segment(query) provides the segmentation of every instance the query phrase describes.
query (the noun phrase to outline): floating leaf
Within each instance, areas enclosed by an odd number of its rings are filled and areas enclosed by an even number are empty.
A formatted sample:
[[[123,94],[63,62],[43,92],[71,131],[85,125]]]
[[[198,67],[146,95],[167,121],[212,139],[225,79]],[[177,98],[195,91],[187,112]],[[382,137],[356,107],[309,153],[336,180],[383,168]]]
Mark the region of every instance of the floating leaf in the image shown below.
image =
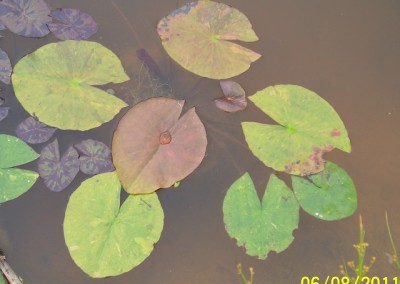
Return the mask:
[[[113,161],[122,184],[125,190],[130,193],[150,193],[160,188],[167,188],[173,185],[176,181],[180,181],[196,169],[204,157],[207,143],[206,133],[203,125],[193,108],[186,112],[183,116],[179,118],[183,107],[184,101],[165,98],[152,98],[135,105],[121,120],[114,134],[112,146]]]
[[[233,81],[224,80],[226,81],[220,81],[220,85],[224,94],[225,98],[223,99],[215,99],[215,103],[218,108],[226,112],[235,112],[240,111],[246,108],[247,102],[244,89],[237,83]]]
[[[57,129],[56,128],[48,127],[33,117],[29,117],[26,119],[17,126],[16,131],[17,136],[27,143],[34,144],[38,144],[46,142],[49,140]]]
[[[51,17],[59,22],[48,23],[48,26],[51,32],[58,38],[62,40],[78,40],[87,39],[91,36],[97,32],[97,24],[92,17],[88,14],[76,9],[60,8],[55,10],[51,11]]]
[[[71,196],[66,211],[64,223],[64,234],[66,243],[72,258],[75,262],[84,272],[93,277],[103,277],[119,275],[132,269],[146,259],[153,250],[153,246],[159,239],[163,228],[164,214],[156,193],[145,195],[130,195],[120,207],[120,184],[116,174],[113,172],[97,175],[85,181],[81,185]]]
[[[299,220],[299,206],[291,190],[275,175],[271,175],[261,204],[250,176],[247,172],[231,186],[226,195],[223,203],[224,221],[227,232],[231,237],[237,239],[237,246],[245,246],[247,255],[256,256],[261,259],[265,259],[270,251],[280,252],[284,250],[292,243],[293,239],[292,231],[297,228]]]
[[[293,85],[277,85],[258,92],[249,98],[254,104],[276,121],[280,125],[271,125],[245,121],[242,125],[246,140],[253,154],[257,157],[266,165],[278,171],[284,171],[290,174],[306,176],[323,170],[325,162],[323,158],[323,154],[337,148],[347,152],[351,151],[350,142],[344,125],[340,118],[333,108],[324,100],[315,93],[302,87]]]
[[[111,82],[116,83],[124,82],[130,78],[125,73],[120,61],[114,53],[98,43],[86,41],[65,41],[61,42],[48,44],[21,59],[16,65],[12,77],[14,89],[17,97],[23,106],[28,112],[37,116],[42,123],[62,129],[87,130],[98,126],[112,119],[126,105],[123,101],[91,85],[103,85]]]
[[[4,120],[8,115],[9,111],[10,108],[8,107],[0,107],[0,121]]]
[[[42,37],[48,34],[49,30],[47,26],[47,23],[51,22],[50,10],[44,0],[2,0],[0,3],[0,21],[11,31],[19,35],[29,37]]]
[[[251,63],[258,59],[260,55],[250,50],[230,41],[234,40],[248,42],[253,42],[258,40],[247,17],[239,11],[225,4],[211,1],[196,1],[187,4],[173,12],[158,23],[158,32],[164,47],[167,52],[175,61],[188,70],[198,75],[215,79],[226,79],[241,74],[249,68]]]
[[[12,70],[10,60],[7,54],[4,50],[0,49],[0,79],[3,83],[8,84],[10,84],[10,78]],[[1,6],[1,1],[0,4]]]
[[[331,162],[327,162],[325,166],[325,170],[316,174],[308,176],[308,180],[303,178],[292,176],[292,185],[297,199],[303,209],[310,214],[320,219],[327,220],[338,220],[352,215],[357,207],[357,195],[354,183],[351,178],[342,168]]]
[[[39,156],[36,152],[20,139],[16,137],[8,135],[0,134],[0,203],[2,203],[14,199],[18,197],[30,189],[36,181],[39,175],[35,172],[27,170],[12,168],[16,166],[25,164],[34,160]]]
[[[101,142],[91,139],[87,139],[74,146],[85,156],[80,155],[79,159],[80,163],[80,169],[83,173],[92,175],[97,174],[114,171],[115,169],[112,163],[111,156],[111,151],[108,146]]]
[[[43,148],[41,152],[38,164],[39,175],[43,178],[45,184],[51,191],[58,192],[62,191],[64,189],[72,182],[79,171],[79,156],[77,151],[73,147],[69,147],[61,159],[60,156],[58,141],[56,138],[54,141]]]

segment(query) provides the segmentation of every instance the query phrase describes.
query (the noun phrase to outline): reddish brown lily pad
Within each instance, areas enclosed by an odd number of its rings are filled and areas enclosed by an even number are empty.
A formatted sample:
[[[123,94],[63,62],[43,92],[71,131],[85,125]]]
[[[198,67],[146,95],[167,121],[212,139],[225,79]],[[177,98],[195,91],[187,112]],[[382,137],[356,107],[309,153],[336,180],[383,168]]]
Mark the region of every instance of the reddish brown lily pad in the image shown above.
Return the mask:
[[[128,111],[121,120],[113,137],[112,150],[113,161],[118,175],[125,190],[129,193],[137,194],[142,193],[150,193],[160,188],[166,188],[183,179],[195,170],[204,158],[207,144],[206,132],[204,126],[197,115],[193,107],[180,117],[184,103],[184,101],[165,98],[150,98],[138,104]]]

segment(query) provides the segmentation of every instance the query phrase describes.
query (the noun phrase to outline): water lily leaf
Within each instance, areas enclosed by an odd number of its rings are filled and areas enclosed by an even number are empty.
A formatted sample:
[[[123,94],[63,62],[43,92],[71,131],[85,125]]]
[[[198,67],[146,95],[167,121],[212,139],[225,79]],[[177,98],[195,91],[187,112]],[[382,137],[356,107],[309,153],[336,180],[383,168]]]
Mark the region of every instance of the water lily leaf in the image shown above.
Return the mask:
[[[247,172],[233,184],[228,191],[225,197],[223,205],[224,221],[227,232],[231,237],[237,239],[237,246],[245,246],[247,255],[256,256],[261,259],[265,259],[270,251],[280,252],[286,249],[292,242],[294,238],[291,232],[297,228],[299,220],[299,206],[291,190],[275,175],[271,175],[261,204],[250,176]]]
[[[18,138],[13,136],[1,134],[0,139],[0,203],[2,203],[16,198],[29,190],[36,181],[39,175],[35,172],[27,170],[12,168],[12,167],[28,163],[36,159],[39,155],[31,148],[28,145]]]
[[[116,83],[124,82],[130,78],[125,73],[120,61],[116,55],[99,43],[86,41],[65,41],[56,43],[50,43],[23,58],[16,64],[12,78],[15,94],[23,106],[28,112],[37,116],[42,123],[62,129],[88,130],[109,121],[126,105],[123,101],[91,85],[103,85],[111,82]]]
[[[71,256],[75,262],[85,273],[95,278],[119,275],[132,269],[146,259],[152,251],[154,245],[159,239],[163,228],[164,214],[156,193],[145,195],[130,195],[120,207],[120,184],[114,172],[97,175],[85,181],[81,185],[71,196],[66,211],[64,223],[64,237]]]
[[[10,60],[7,54],[4,50],[0,49],[0,79],[3,83],[8,84],[10,84],[10,78],[12,70]],[[0,4],[1,6],[1,1]]]
[[[258,39],[247,17],[239,11],[225,4],[211,1],[196,1],[187,4],[173,12],[158,23],[157,29],[163,45],[168,54],[178,63],[186,69],[198,75],[215,79],[226,79],[241,74],[249,68],[251,63],[257,60],[261,55],[230,41],[237,41],[252,42],[257,41]]]
[[[17,136],[27,143],[34,144],[38,144],[46,142],[50,139],[57,129],[57,128],[48,127],[33,117],[29,117],[23,121],[17,126],[16,131]]]
[[[87,139],[76,145],[75,144],[75,148],[79,150],[82,154],[79,158],[80,164],[80,168],[81,172],[91,175],[97,174],[114,171],[115,169],[112,163],[111,155],[111,151],[109,147],[102,142],[91,139]]]
[[[224,94],[225,98],[223,99],[215,99],[215,103],[218,108],[226,112],[235,112],[240,111],[246,108],[247,102],[244,89],[237,83],[233,81],[225,80],[224,81],[220,81],[220,85]]]
[[[0,107],[0,121],[4,120],[8,115],[9,111],[10,108],[8,107]]]
[[[354,183],[351,178],[342,168],[331,162],[327,162],[325,166],[325,170],[316,174],[308,176],[308,179],[292,176],[292,186],[297,199],[303,209],[310,214],[320,219],[327,220],[338,220],[352,215],[357,207],[357,195]]]
[[[11,31],[19,35],[27,37],[42,37],[48,34],[49,30],[47,26],[47,23],[51,22],[50,10],[44,0],[2,0],[0,3],[0,21]]]
[[[45,184],[51,191],[58,192],[62,191],[64,189],[72,182],[79,171],[79,156],[77,151],[73,147],[69,147],[63,156],[60,158],[59,146],[57,138],[54,141],[43,148],[41,152],[38,164],[39,175],[43,178]]]
[[[124,189],[129,193],[150,193],[160,188],[167,188],[173,185],[176,181],[180,181],[196,169],[204,157],[207,143],[206,133],[203,125],[193,108],[186,112],[183,116],[179,118],[185,101],[163,98],[149,99],[138,104],[128,111],[121,120],[114,134],[112,145],[113,162]]]
[[[59,9],[52,10],[50,16],[59,22],[53,22],[48,24],[50,31],[58,38],[62,40],[80,40],[87,39],[91,36],[97,32],[97,24],[92,17],[88,14],[81,11],[77,9],[59,8]]]
[[[258,107],[276,121],[280,125],[271,125],[245,121],[242,125],[246,140],[253,154],[257,157],[266,165],[278,171],[284,171],[290,174],[305,176],[322,171],[325,163],[323,154],[337,148],[347,152],[351,151],[350,141],[344,125],[339,116],[329,104],[315,93],[300,86],[292,85],[277,85],[260,91],[248,98]]]

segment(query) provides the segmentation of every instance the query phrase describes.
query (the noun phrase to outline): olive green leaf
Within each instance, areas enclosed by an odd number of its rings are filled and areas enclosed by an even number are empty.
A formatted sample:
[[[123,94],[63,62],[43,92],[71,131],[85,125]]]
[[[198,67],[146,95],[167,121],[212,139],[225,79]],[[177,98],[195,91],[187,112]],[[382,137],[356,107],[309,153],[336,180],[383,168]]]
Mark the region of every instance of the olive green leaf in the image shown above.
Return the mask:
[[[261,90],[249,98],[254,104],[278,123],[280,125],[272,125],[253,122],[243,122],[242,125],[246,140],[253,154],[257,157],[266,165],[278,171],[284,171],[290,174],[305,176],[322,171],[325,163],[323,154],[337,148],[346,152],[351,152],[350,141],[343,123],[333,108],[324,100],[315,93],[300,86],[292,85],[277,85]]]
[[[121,100],[100,89],[92,86],[110,83],[120,83],[130,79],[125,73],[120,61],[115,54],[97,42],[67,40],[62,42],[48,44],[21,59],[15,66],[12,80],[16,96],[27,111],[32,115],[38,117],[40,121],[48,125],[63,129],[85,130],[97,127],[106,122],[110,121],[126,104]]]
[[[2,203],[16,198],[29,190],[36,181],[39,175],[35,172],[27,170],[14,168],[13,167],[25,164],[38,158],[39,155],[29,146],[24,142],[18,138],[10,135],[0,134],[0,203]]]
[[[244,14],[228,5],[211,1],[196,1],[187,4],[173,12],[159,22],[157,29],[163,45],[168,54],[178,63],[186,69],[198,75],[215,79],[226,79],[241,74],[249,68],[251,63],[259,59],[261,55],[230,41],[236,41],[253,42],[258,40],[250,22]]]
[[[121,185],[115,172],[111,172],[97,175],[85,181],[81,185],[71,196],[66,211],[64,223],[64,237],[71,256],[75,262],[85,273],[95,278],[119,275],[132,269],[146,259],[152,251],[154,245],[159,239],[163,228],[164,214],[156,194],[140,195],[130,195],[120,207],[120,201]]]
[[[295,195],[300,205],[306,212],[320,219],[327,220],[338,220],[349,216],[353,214],[357,207],[357,195],[354,183],[351,178],[342,168],[331,162],[327,162],[324,171],[318,173],[307,177],[308,179],[292,176],[292,184]]]
[[[223,205],[224,221],[227,232],[231,237],[237,239],[237,246],[245,246],[247,254],[252,256],[256,256],[261,259],[265,259],[270,251],[280,252],[286,249],[294,239],[292,231],[297,228],[299,220],[299,206],[291,190],[275,175],[271,175],[261,204],[250,176],[247,172],[233,184],[228,191],[225,197]]]

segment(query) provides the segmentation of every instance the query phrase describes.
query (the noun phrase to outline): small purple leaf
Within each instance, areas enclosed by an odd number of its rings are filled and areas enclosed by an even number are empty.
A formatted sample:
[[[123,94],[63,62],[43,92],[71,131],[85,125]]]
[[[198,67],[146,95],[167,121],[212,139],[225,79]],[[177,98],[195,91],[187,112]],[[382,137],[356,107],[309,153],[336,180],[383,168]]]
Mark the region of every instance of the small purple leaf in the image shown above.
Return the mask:
[[[10,60],[6,52],[1,49],[0,50],[0,80],[6,84],[10,84],[10,78],[12,70]]]
[[[8,107],[0,107],[0,121],[4,120],[7,116],[10,108]]]
[[[97,32],[97,24],[92,17],[88,14],[76,9],[72,9],[63,8],[51,11],[51,17],[60,22],[50,23],[49,22],[48,26],[51,32],[58,38],[62,40],[82,40],[88,38]]]
[[[51,22],[50,10],[44,0],[2,0],[0,3],[0,21],[12,32],[25,37],[42,37],[48,34],[49,30],[47,26],[47,23]]]
[[[39,121],[33,117],[29,117],[26,119],[17,126],[16,131],[17,136],[24,141],[31,144],[37,144],[47,142],[52,136],[57,129],[57,128],[48,127],[48,126]]]
[[[79,160],[80,162],[80,169],[83,173],[91,175],[97,174],[114,171],[115,169],[112,163],[111,156],[111,151],[108,146],[103,143],[102,142],[90,139],[87,139],[74,146],[85,156],[80,156]]]
[[[215,103],[218,108],[226,112],[235,112],[240,111],[246,108],[247,102],[244,89],[237,83],[233,81],[225,80],[224,81],[220,81],[220,85],[224,94],[225,98],[221,99],[215,99]]]
[[[66,188],[73,180],[79,171],[79,157],[78,153],[71,145],[60,160],[59,146],[56,138],[54,141],[43,148],[41,152],[38,164],[38,170],[40,175],[43,179],[45,184],[50,190],[55,192],[59,192]]]

